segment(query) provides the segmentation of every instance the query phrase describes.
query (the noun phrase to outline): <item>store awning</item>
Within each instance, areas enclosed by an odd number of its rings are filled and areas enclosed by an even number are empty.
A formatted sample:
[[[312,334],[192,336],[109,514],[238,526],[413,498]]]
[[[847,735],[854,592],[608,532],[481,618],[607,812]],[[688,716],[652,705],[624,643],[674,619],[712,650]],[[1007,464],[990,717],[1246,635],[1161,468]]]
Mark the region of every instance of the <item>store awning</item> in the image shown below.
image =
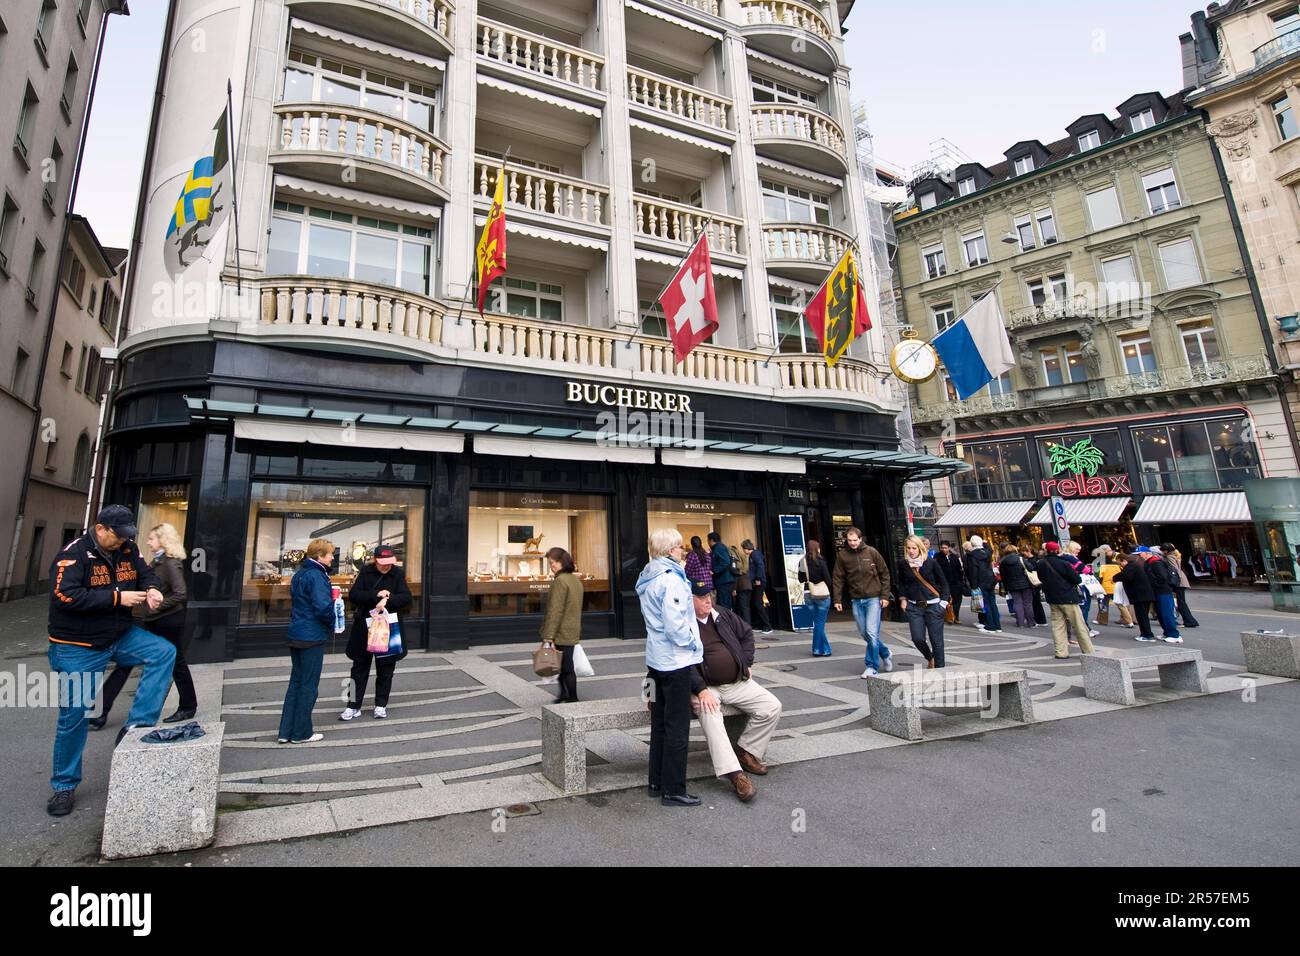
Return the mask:
[[[704,468],[739,471],[758,471],[801,475],[806,473],[806,463],[804,459],[770,455],[749,455],[697,450],[682,450],[665,448],[660,452],[662,464],[672,466]]]
[[[1071,525],[1109,525],[1117,523],[1121,514],[1132,499],[1125,497],[1092,498],[1067,499],[1065,505],[1065,516]],[[1034,525],[1050,525],[1052,521],[1050,512],[1051,504],[1049,500],[1043,504],[1027,524]]]
[[[1171,494],[1149,495],[1143,499],[1133,520],[1135,524],[1247,523],[1252,520],[1244,492],[1219,492],[1200,494]]]
[[[234,424],[234,437],[265,441],[317,444],[330,446],[351,445],[367,448],[459,453],[463,451],[465,436],[457,434],[422,434],[417,432],[350,426],[345,423],[319,424],[293,423],[237,419]]]
[[[474,436],[474,450],[480,454],[497,455],[508,457],[529,457],[546,459],[619,462],[637,464],[655,464],[655,450],[651,447],[620,447],[610,443],[562,441],[558,440],[537,440],[529,438],[510,438],[479,434]]]
[[[1025,515],[1034,504],[1033,500],[1027,501],[966,503],[953,505],[935,522],[934,527],[972,527],[1017,525],[1021,523]]]

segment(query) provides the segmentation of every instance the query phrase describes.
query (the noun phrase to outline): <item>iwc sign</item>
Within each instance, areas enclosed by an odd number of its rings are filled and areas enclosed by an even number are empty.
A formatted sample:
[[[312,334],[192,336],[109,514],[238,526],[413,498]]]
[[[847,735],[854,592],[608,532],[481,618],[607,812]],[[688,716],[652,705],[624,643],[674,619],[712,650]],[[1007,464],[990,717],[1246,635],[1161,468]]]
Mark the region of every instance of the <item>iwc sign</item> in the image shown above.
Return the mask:
[[[685,394],[649,389],[566,381],[566,402],[581,403],[619,408],[642,409],[653,411],[692,413],[691,398]]]

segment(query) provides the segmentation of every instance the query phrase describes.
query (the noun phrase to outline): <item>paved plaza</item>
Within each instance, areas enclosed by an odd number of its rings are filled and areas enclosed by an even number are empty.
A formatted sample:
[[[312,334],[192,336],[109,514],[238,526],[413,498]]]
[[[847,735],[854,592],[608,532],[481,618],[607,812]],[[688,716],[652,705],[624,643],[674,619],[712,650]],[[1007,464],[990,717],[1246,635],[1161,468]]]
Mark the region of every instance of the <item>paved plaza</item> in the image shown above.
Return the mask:
[[[226,721],[216,845],[213,854],[289,838],[326,837],[393,824],[509,807],[523,816],[596,807],[619,791],[642,793],[649,730],[603,731],[588,735],[588,797],[566,797],[541,775],[540,709],[555,693],[531,673],[531,643],[435,654],[414,653],[399,665],[387,721],[374,721],[368,704],[363,717],[345,724],[336,720],[349,663],[341,654],[327,657],[315,719],[326,740],[309,747],[283,747],[274,741],[288,671],[287,658],[251,659],[196,668],[203,719]],[[948,663],[1014,666],[1028,671],[1038,726],[1030,728],[968,708],[925,712],[926,743],[915,746],[870,730],[860,641],[850,623],[831,627],[834,657],[814,660],[807,637],[786,632],[758,640],[755,677],[781,699],[785,711],[767,758],[774,772],[760,781],[759,805],[792,783],[834,779],[850,759],[866,767],[878,760],[928,779],[948,769],[939,747],[944,741],[999,742],[999,761],[1037,735],[1051,734],[1064,773],[1075,740],[1073,719],[1080,718],[1077,747],[1091,753],[1111,723],[1128,723],[1137,711],[1084,698],[1078,659],[1055,661],[1047,628],[989,636],[966,626],[948,628]],[[43,811],[53,717],[49,711],[2,712],[7,729],[0,741],[14,785],[0,824],[0,854],[13,863],[84,862],[95,858],[113,736],[128,708],[120,702],[106,732],[90,735],[84,781],[73,816],[54,822]],[[1187,633],[1188,644],[1204,653],[1211,692],[1238,703],[1245,683],[1238,632],[1245,627],[1286,627],[1294,619],[1272,611],[1264,594],[1194,591],[1193,604],[1205,626]],[[638,696],[645,665],[641,644],[609,639],[585,643],[598,676],[579,681],[584,700]],[[30,670],[43,665],[42,604],[26,601],[7,606],[10,640],[5,646],[6,668],[21,660]],[[713,777],[699,728],[692,733],[692,788],[719,809],[742,808]],[[1161,688],[1152,670],[1137,678],[1138,704],[1189,711],[1210,705]],[[884,631],[901,669],[921,663],[901,624],[886,623]],[[1132,631],[1102,626],[1101,646],[1133,647]],[[1265,676],[1255,684],[1261,698],[1276,684],[1295,685]],[[600,809],[591,809],[590,826],[600,828]],[[30,630],[27,641],[11,636],[24,625]]]

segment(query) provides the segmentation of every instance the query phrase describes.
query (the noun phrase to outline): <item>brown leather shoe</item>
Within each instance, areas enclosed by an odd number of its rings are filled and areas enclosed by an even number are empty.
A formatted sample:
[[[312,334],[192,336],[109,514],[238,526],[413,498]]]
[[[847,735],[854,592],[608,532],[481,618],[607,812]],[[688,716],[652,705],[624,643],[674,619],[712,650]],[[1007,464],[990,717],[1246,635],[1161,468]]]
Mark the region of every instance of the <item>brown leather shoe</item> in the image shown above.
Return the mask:
[[[734,748],[739,762],[744,770],[755,775],[766,775],[769,771],[764,764],[751,754],[740,747]]]
[[[756,789],[753,783],[744,772],[737,772],[730,778],[738,798],[741,802],[748,802],[756,795]]]

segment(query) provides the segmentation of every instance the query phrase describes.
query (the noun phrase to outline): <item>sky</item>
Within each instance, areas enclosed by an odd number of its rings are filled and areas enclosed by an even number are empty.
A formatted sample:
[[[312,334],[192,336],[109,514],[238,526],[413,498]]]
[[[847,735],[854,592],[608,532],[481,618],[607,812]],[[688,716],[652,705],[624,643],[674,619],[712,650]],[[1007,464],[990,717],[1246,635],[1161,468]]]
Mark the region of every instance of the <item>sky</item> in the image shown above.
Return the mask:
[[[847,23],[846,48],[851,74],[851,97],[867,105],[878,158],[906,168],[930,158],[932,140],[945,138],[975,160],[991,166],[1014,142],[1036,138],[1046,142],[1063,137],[1066,125],[1085,113],[1108,112],[1132,94],[1155,89],[1168,94],[1182,88],[1178,36],[1188,30],[1195,0],[989,0],[982,4],[953,0],[858,0]],[[167,0],[130,0],[131,16],[110,19],[75,210],[88,218],[105,246],[129,246],[150,115]]]

